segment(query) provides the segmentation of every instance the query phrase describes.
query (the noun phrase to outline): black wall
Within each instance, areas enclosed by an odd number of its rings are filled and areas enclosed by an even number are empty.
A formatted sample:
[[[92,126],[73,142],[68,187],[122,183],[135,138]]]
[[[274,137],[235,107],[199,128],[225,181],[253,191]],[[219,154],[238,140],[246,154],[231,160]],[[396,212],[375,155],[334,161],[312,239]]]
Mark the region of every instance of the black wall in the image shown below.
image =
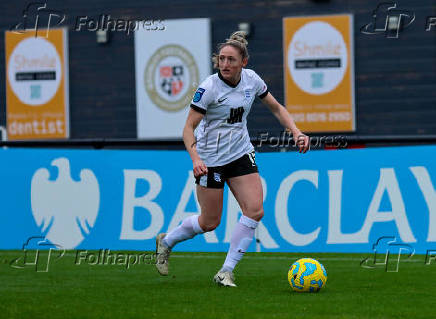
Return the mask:
[[[357,134],[436,134],[436,31],[425,32],[427,16],[436,16],[436,5],[434,0],[396,1],[399,8],[411,10],[416,14],[416,21],[402,33],[398,39],[388,39],[381,35],[365,35],[360,33],[360,28],[371,21],[372,12],[379,2],[371,0],[287,0],[271,1],[211,0],[199,1],[187,0],[143,1],[131,0],[47,1],[48,8],[65,12],[67,18],[63,25],[69,25],[70,114],[71,138],[91,138],[95,137],[136,138],[135,70],[134,65],[134,37],[121,32],[112,32],[110,44],[97,45],[95,33],[86,31],[80,32],[73,31],[76,17],[85,15],[97,18],[101,14],[110,14],[112,18],[135,19],[162,19],[210,17],[212,24],[212,49],[237,29],[238,22],[250,22],[255,30],[249,40],[250,59],[248,67],[256,70],[266,81],[272,94],[282,103],[284,98],[282,32],[282,18],[288,16],[345,13],[354,14],[355,71]],[[0,125],[5,125],[5,72],[4,31],[22,20],[22,11],[30,1],[3,1],[0,6]],[[249,128],[252,136],[261,131],[280,131],[279,124],[266,108],[257,102],[249,118]],[[195,29],[191,34],[195,38]]]

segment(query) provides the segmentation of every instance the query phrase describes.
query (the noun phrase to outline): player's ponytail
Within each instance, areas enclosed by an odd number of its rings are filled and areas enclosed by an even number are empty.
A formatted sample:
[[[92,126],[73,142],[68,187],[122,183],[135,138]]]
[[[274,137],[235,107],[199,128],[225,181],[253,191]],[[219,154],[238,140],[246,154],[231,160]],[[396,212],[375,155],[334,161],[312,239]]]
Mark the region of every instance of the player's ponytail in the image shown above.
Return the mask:
[[[213,54],[212,60],[214,64],[214,68],[218,68],[219,61],[218,60],[218,55],[222,48],[223,48],[228,45],[229,45],[237,49],[240,53],[242,57],[242,59],[246,58],[248,59],[249,58],[247,46],[248,46],[248,42],[245,37],[246,37],[246,33],[243,31],[237,31],[233,33],[232,33],[229,39],[226,39],[226,42],[222,43],[219,44],[217,48],[218,54]]]

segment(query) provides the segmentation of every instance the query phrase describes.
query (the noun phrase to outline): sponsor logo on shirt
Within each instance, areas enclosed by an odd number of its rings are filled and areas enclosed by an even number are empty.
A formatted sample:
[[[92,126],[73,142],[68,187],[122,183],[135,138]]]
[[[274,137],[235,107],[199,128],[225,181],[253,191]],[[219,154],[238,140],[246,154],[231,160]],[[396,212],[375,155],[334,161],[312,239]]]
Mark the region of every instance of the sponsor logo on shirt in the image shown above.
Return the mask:
[[[206,90],[202,88],[198,88],[194,96],[193,101],[194,102],[199,102],[201,100],[202,96],[205,91]]]

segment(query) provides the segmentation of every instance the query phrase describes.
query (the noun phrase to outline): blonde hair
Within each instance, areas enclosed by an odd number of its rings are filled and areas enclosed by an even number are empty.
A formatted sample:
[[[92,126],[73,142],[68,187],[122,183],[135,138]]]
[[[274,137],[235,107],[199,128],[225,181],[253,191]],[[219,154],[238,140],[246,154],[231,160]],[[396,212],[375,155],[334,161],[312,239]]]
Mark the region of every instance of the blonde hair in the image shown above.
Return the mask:
[[[245,37],[246,37],[246,33],[243,31],[237,31],[232,34],[231,35],[229,39],[226,39],[226,42],[218,44],[217,51],[218,49],[218,54],[214,53],[212,57],[213,64],[216,69],[219,67],[219,58],[218,60],[219,53],[224,47],[229,45],[233,47],[238,50],[242,57],[242,59],[249,58],[247,46],[248,46],[248,42]]]

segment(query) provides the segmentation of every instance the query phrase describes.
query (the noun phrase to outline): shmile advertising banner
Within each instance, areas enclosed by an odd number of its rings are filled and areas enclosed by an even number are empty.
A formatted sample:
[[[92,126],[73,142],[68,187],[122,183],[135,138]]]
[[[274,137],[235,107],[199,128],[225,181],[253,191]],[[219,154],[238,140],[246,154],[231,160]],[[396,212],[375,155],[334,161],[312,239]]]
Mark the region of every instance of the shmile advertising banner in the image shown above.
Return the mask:
[[[41,35],[35,36],[34,30],[24,31],[17,33],[10,31],[5,32],[6,66],[7,129],[9,140],[69,138],[69,107],[67,29],[61,29],[39,30]]]
[[[294,17],[283,18],[284,50],[285,103],[288,110],[294,117],[299,127],[306,132],[342,132],[355,130],[354,84],[353,22],[353,15],[328,15],[324,16]]]

